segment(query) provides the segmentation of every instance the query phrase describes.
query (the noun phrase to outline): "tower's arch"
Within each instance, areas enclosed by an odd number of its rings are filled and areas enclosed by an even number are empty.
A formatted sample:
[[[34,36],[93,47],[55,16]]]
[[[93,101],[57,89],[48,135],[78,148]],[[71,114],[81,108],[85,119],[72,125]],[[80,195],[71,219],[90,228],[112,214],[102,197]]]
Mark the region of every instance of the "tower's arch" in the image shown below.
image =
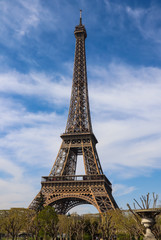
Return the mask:
[[[55,209],[57,213],[65,214],[71,210],[73,208],[77,206],[88,204],[93,205],[99,212],[99,210],[96,205],[94,201],[85,196],[80,196],[76,195],[72,194],[74,195],[60,196],[53,200],[52,198],[49,202],[48,200],[48,205],[53,206]]]

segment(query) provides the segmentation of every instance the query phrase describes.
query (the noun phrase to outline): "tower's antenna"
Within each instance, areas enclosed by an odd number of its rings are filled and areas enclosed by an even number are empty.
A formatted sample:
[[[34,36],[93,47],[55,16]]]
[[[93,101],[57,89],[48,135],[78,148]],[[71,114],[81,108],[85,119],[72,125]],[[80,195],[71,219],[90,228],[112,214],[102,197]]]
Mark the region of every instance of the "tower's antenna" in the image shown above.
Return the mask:
[[[80,25],[82,25],[82,10],[80,10]]]

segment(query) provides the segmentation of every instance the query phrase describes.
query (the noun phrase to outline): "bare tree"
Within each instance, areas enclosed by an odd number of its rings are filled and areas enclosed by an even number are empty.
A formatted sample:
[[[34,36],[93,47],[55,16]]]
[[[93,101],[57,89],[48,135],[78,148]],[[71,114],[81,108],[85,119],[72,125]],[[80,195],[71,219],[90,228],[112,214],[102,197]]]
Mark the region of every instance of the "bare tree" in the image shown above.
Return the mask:
[[[112,220],[112,216],[111,213],[107,212],[105,213],[103,213],[100,219],[99,226],[99,228],[101,232],[102,238],[108,240],[114,239],[114,238],[116,231],[115,224]]]

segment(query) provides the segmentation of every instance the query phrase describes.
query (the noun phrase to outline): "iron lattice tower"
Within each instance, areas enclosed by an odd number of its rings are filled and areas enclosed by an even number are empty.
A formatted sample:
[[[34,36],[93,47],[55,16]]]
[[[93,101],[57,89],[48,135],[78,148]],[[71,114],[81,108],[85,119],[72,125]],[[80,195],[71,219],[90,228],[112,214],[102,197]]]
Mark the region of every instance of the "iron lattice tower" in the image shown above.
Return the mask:
[[[97,140],[93,133],[92,128],[89,105],[87,79],[85,45],[85,40],[87,36],[86,30],[82,22],[81,11],[80,14],[80,23],[75,28],[74,32],[76,40],[74,66],[73,79],[71,97],[68,118],[65,133],[61,135],[62,143],[56,159],[48,177],[42,177],[41,186],[42,184],[41,190],[31,203],[29,208],[33,208],[41,191],[45,197],[45,205],[52,205],[58,213],[63,214],[67,213],[70,209],[78,205],[85,204],[91,204],[95,206],[100,213],[104,212],[110,209],[114,209],[118,207],[112,195],[112,186],[110,182],[103,173],[97,152],[96,147]],[[76,175],[77,155],[83,155],[84,166],[86,175]]]

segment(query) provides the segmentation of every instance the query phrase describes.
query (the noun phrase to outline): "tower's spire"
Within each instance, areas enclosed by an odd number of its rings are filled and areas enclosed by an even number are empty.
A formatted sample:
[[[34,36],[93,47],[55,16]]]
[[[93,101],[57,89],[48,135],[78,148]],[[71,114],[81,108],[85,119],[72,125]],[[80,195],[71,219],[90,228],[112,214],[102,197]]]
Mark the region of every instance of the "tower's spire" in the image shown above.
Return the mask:
[[[82,10],[80,10],[80,25],[82,25]]]
[[[66,128],[65,133],[78,133],[92,132],[92,128],[90,115],[89,102],[88,95],[87,76],[86,65],[85,44],[85,39],[87,36],[85,27],[82,23],[81,10],[80,11],[80,24],[75,27],[75,29],[74,33],[76,38],[75,53],[73,79],[71,98],[69,112]]]

